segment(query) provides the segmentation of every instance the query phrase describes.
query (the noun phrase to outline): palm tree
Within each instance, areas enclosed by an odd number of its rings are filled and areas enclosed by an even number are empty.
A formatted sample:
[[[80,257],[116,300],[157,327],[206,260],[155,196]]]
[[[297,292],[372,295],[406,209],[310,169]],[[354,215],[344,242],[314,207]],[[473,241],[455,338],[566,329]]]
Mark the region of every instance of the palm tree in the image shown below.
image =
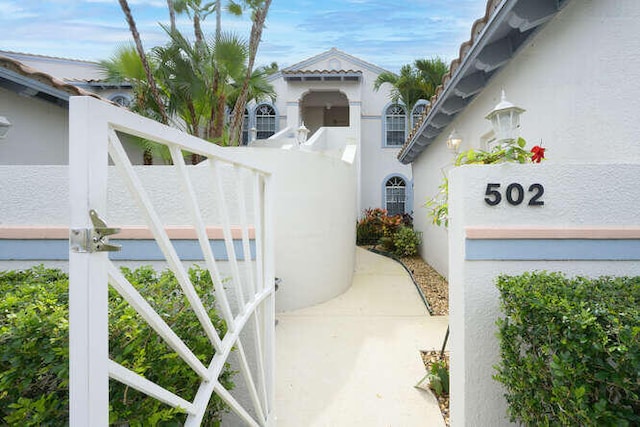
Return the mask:
[[[416,60],[413,65],[408,64],[402,66],[399,75],[389,72],[384,72],[379,75],[374,83],[374,88],[377,92],[383,84],[388,83],[392,85],[390,96],[393,103],[402,103],[408,111],[406,115],[408,123],[412,112],[419,100],[429,100],[434,94],[443,77],[448,72],[448,67],[442,59],[436,57],[431,59]]]
[[[252,11],[252,25],[249,42],[249,55],[242,87],[233,109],[229,132],[230,141],[234,145],[240,145],[244,114],[249,94],[249,82],[251,78],[259,44],[261,39],[266,19],[271,2],[271,0],[244,0],[245,5]],[[232,1],[232,5],[236,3]]]
[[[136,48],[144,69],[151,93],[157,105],[158,110],[160,114],[162,123],[168,124],[169,120],[157,87],[157,85],[147,59],[137,27],[129,6],[127,0],[119,0],[119,3],[127,21],[135,43]]]
[[[440,57],[435,57],[430,59],[420,59],[415,61],[414,64],[420,75],[423,81],[424,87],[424,92],[425,100],[429,99],[434,95],[437,88],[442,82],[443,77],[449,70],[448,66]]]
[[[123,82],[127,82],[131,84],[133,95],[133,99],[128,106],[129,109],[142,115],[153,119],[162,122],[162,117],[159,111],[157,102],[151,93],[143,64],[134,44],[126,44],[118,47],[115,53],[107,60],[102,60],[99,64],[106,77],[107,81],[119,84]],[[157,145],[145,140],[133,139],[143,150],[143,163],[146,165],[152,165],[154,157],[161,157],[167,160],[167,154],[159,150]],[[152,58],[147,58],[151,73],[154,74],[157,68],[154,64]]]
[[[132,69],[118,61],[136,62],[127,57],[117,58],[104,66],[113,78],[128,79],[132,82],[136,96],[134,108],[140,113],[167,123],[173,116],[181,119],[170,124],[182,128],[189,133],[225,145],[231,140],[237,146],[240,136],[230,138],[225,128],[226,113],[228,108],[237,108],[241,103],[243,112],[248,99],[275,98],[275,93],[272,86],[267,83],[265,70],[252,70],[262,29],[271,0],[244,0],[246,6],[254,8],[252,16],[253,24],[249,46],[237,36],[220,32],[217,25],[215,40],[207,40],[202,32],[201,22],[220,6],[220,2],[202,4],[201,0],[168,0],[168,5],[178,13],[187,13],[194,22],[195,43],[191,43],[173,26],[163,27],[171,39],[167,45],[154,48],[148,56],[140,52],[141,43],[136,43],[136,51],[140,59]],[[130,9],[123,7],[133,35],[139,39]],[[231,1],[228,9],[238,14],[240,5]],[[144,71],[144,78],[139,74],[140,66]],[[155,84],[156,90],[151,90],[150,84]],[[239,124],[241,132],[242,120]]]

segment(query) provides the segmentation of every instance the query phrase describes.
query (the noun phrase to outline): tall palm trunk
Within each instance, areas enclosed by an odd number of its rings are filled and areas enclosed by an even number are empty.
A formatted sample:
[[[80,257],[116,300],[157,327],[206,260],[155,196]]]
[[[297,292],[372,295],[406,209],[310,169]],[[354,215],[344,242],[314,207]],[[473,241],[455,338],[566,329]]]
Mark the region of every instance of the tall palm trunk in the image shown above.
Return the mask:
[[[176,14],[174,5],[173,0],[167,0],[167,4],[169,12],[170,20],[170,27],[172,32],[176,32]]]
[[[216,0],[216,32],[215,34],[216,38],[216,42],[220,39],[221,31],[221,0]]]
[[[196,42],[196,44],[202,44],[204,40],[204,37],[201,25],[201,20],[200,15],[196,13],[193,18],[194,29],[194,33]]]
[[[244,117],[244,112],[248,97],[249,81],[253,72],[253,68],[264,26],[271,0],[265,0],[263,6],[255,10],[253,16],[249,44],[249,55],[246,75],[238,98],[234,106],[232,120],[231,119],[229,140],[231,145],[240,145],[241,135]]]
[[[143,48],[141,38],[137,28],[129,6],[127,0],[119,0],[119,3],[124,13],[134,40],[138,54],[140,57],[154,100],[156,103],[163,123],[168,125],[169,121],[164,104],[160,96],[156,82],[151,70],[148,60]]]

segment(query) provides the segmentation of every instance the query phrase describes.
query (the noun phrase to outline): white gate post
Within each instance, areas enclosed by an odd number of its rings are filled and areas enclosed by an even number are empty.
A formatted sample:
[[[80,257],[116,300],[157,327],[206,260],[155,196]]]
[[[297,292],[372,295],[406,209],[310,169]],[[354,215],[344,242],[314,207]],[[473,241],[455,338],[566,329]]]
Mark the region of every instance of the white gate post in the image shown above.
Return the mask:
[[[108,426],[108,313],[107,252],[81,253],[69,251],[69,386],[70,427]],[[108,131],[106,122],[91,119],[100,114],[100,102],[88,97],[70,97],[69,132],[70,229],[93,229],[88,210],[93,209],[103,216],[106,212],[107,158]]]

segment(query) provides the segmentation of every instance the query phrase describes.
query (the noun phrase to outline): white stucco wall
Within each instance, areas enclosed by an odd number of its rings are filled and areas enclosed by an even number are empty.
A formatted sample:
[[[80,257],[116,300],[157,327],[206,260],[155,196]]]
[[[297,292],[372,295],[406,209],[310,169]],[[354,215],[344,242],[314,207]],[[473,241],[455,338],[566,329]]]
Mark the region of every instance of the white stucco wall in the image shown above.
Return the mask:
[[[521,135],[528,141],[528,148],[541,143],[546,149],[547,163],[598,163],[618,161],[640,162],[640,145],[635,142],[640,131],[640,121],[636,118],[640,105],[640,56],[629,53],[640,51],[640,40],[637,36],[637,24],[640,18],[640,2],[634,0],[607,1],[571,1],[556,17],[540,30],[490,82],[423,153],[413,164],[416,222],[426,243],[422,250],[422,256],[442,274],[447,275],[446,248],[443,244],[444,231],[430,225],[423,204],[436,193],[441,179],[441,169],[447,165],[446,138],[454,128],[463,139],[460,151],[481,146],[481,137],[492,130],[490,124],[484,117],[499,102],[501,89],[505,89],[508,100],[527,110],[521,117]]]
[[[325,301],[346,291],[351,284],[355,256],[356,180],[354,161],[355,150],[349,152],[348,161],[318,153],[293,150],[242,147],[229,149],[239,161],[246,159],[257,161],[266,169],[274,171],[274,208],[276,259],[276,275],[284,280],[277,296],[277,309],[281,311],[291,310]],[[0,226],[15,225],[65,226],[69,224],[68,168],[64,166],[25,167],[19,166],[0,166]],[[173,166],[137,167],[150,198],[165,225],[183,225],[191,222]],[[116,171],[111,169],[109,178],[108,211],[101,214],[111,226],[143,225],[144,221],[135,204],[125,190]],[[217,203],[211,190],[213,183],[205,166],[189,167],[195,188],[201,197],[201,208],[206,225],[221,225]],[[232,221],[239,218],[235,178],[231,171],[222,174]],[[248,193],[247,206],[253,206],[252,196]]]
[[[546,164],[523,165],[463,166],[451,172],[450,191],[451,222],[449,232],[451,266],[449,280],[450,297],[451,355],[451,426],[509,426],[506,416],[506,404],[501,386],[491,378],[499,356],[495,322],[499,315],[498,293],[494,283],[496,276],[503,274],[515,275],[534,270],[561,271],[569,275],[595,276],[608,275],[640,275],[640,263],[636,260],[619,261],[597,260],[566,261],[548,260],[505,261],[499,260],[468,260],[466,227],[522,227],[534,230],[532,235],[535,240],[536,229],[576,227],[638,227],[640,223],[638,213],[640,164],[579,164],[569,165],[550,162]],[[532,182],[544,185],[543,206],[529,207],[526,202],[516,207],[505,202],[493,207],[484,202],[486,183],[502,183],[502,192],[509,183],[520,183],[526,189]],[[584,247],[588,240],[575,244],[576,248]],[[528,192],[525,201],[530,197]]]
[[[271,82],[278,94],[276,105],[281,119],[280,124],[297,130],[303,115],[306,127],[315,130],[322,124],[323,118],[320,110],[308,109],[306,117],[300,110],[299,104],[310,91],[342,93],[348,100],[351,109],[359,107],[358,113],[355,117],[351,114],[350,125],[360,143],[358,152],[359,160],[359,184],[360,188],[358,206],[362,209],[373,207],[384,207],[383,190],[385,178],[393,174],[405,177],[409,186],[411,179],[411,167],[399,163],[396,158],[399,147],[389,148],[383,147],[383,121],[385,108],[390,102],[389,93],[392,86],[385,84],[377,92],[372,88],[381,69],[372,64],[368,64],[356,58],[350,57],[339,51],[330,51],[318,56],[317,60],[310,59],[302,63],[301,70],[357,70],[363,72],[360,81],[294,81],[286,82],[282,77],[274,78]],[[286,121],[282,119],[286,113]]]
[[[422,232],[422,244],[420,248],[420,256],[443,276],[448,277],[448,238],[447,227],[433,225],[432,218],[428,215],[429,210],[425,205],[427,201],[438,193],[444,176],[451,170],[456,155],[447,148],[445,142],[438,140],[429,146],[412,165],[414,190],[413,199],[414,213],[413,217],[414,223],[414,229]]]
[[[63,164],[68,162],[68,127],[67,110],[51,103],[27,97],[20,96],[13,92],[0,88],[0,115],[5,116],[12,124],[5,139],[0,139],[0,165],[17,164]]]
[[[0,166],[0,180],[3,184],[0,188],[0,226],[15,225],[68,226],[69,222],[69,179],[67,166]],[[190,215],[186,207],[183,193],[175,169],[169,166],[161,166],[151,167],[137,166],[136,169],[151,200],[164,224],[173,226],[191,224]],[[138,226],[146,224],[134,201],[125,189],[123,181],[113,166],[109,168],[108,211],[100,214],[114,226]],[[208,168],[196,167],[189,167],[194,187],[199,194],[203,218],[207,224],[217,225],[221,223],[219,211],[216,207],[217,203],[211,190],[213,183]],[[230,173],[223,173],[231,218],[239,218],[234,176]],[[246,202],[249,207],[253,205],[249,194]],[[252,217],[248,214],[248,221],[252,221]]]
[[[264,148],[234,148],[234,153],[240,160],[246,157],[274,171],[274,207],[276,276],[283,280],[276,297],[276,307],[278,311],[288,311],[326,301],[346,291],[351,285],[355,256],[356,188],[356,172],[352,157],[349,162],[307,151]]]
[[[0,115],[6,117],[12,124],[5,139],[0,139],[0,165],[67,165],[69,160],[69,146],[68,108],[28,96],[21,96],[11,91],[0,88]],[[143,150],[137,145],[125,139],[123,145],[134,164],[143,164]],[[154,164],[163,164],[161,157],[155,155]]]

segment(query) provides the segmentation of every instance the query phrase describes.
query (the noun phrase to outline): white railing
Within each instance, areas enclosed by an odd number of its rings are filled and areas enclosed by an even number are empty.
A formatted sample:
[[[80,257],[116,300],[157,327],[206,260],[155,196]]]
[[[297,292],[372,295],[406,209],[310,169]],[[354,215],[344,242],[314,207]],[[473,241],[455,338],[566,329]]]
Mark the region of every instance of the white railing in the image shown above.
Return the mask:
[[[71,230],[92,229],[89,211],[108,213],[107,197],[109,158],[117,170],[166,259],[215,351],[207,365],[203,364],[122,274],[104,252],[70,252],[70,426],[108,426],[108,385],[110,377],[169,405],[187,411],[186,425],[200,425],[212,393],[217,394],[248,426],[274,425],[274,285],[270,174],[246,162],[235,161],[224,149],[90,97],[73,97],[70,102],[70,169]],[[227,325],[227,332],[222,334],[215,328],[195,290],[158,213],[139,176],[140,168],[134,168],[121,142],[123,135],[133,135],[165,145],[169,148],[184,198],[179,201],[190,215],[184,221],[195,230],[204,261],[212,278],[219,310]],[[189,402],[108,358],[108,285],[119,293],[201,379],[193,401]],[[183,156],[183,151],[204,156],[210,177],[220,224],[207,224],[201,200]],[[237,358],[238,370],[248,394],[251,408],[247,408],[217,381],[228,360],[232,349]],[[225,286],[219,264],[212,251],[206,229],[208,225],[222,225],[231,276]],[[236,255],[232,233],[232,224],[242,230],[242,262]],[[230,189],[221,182],[231,173],[237,185]],[[254,236],[255,260],[251,256],[251,232]],[[239,213],[232,219],[230,211]]]

